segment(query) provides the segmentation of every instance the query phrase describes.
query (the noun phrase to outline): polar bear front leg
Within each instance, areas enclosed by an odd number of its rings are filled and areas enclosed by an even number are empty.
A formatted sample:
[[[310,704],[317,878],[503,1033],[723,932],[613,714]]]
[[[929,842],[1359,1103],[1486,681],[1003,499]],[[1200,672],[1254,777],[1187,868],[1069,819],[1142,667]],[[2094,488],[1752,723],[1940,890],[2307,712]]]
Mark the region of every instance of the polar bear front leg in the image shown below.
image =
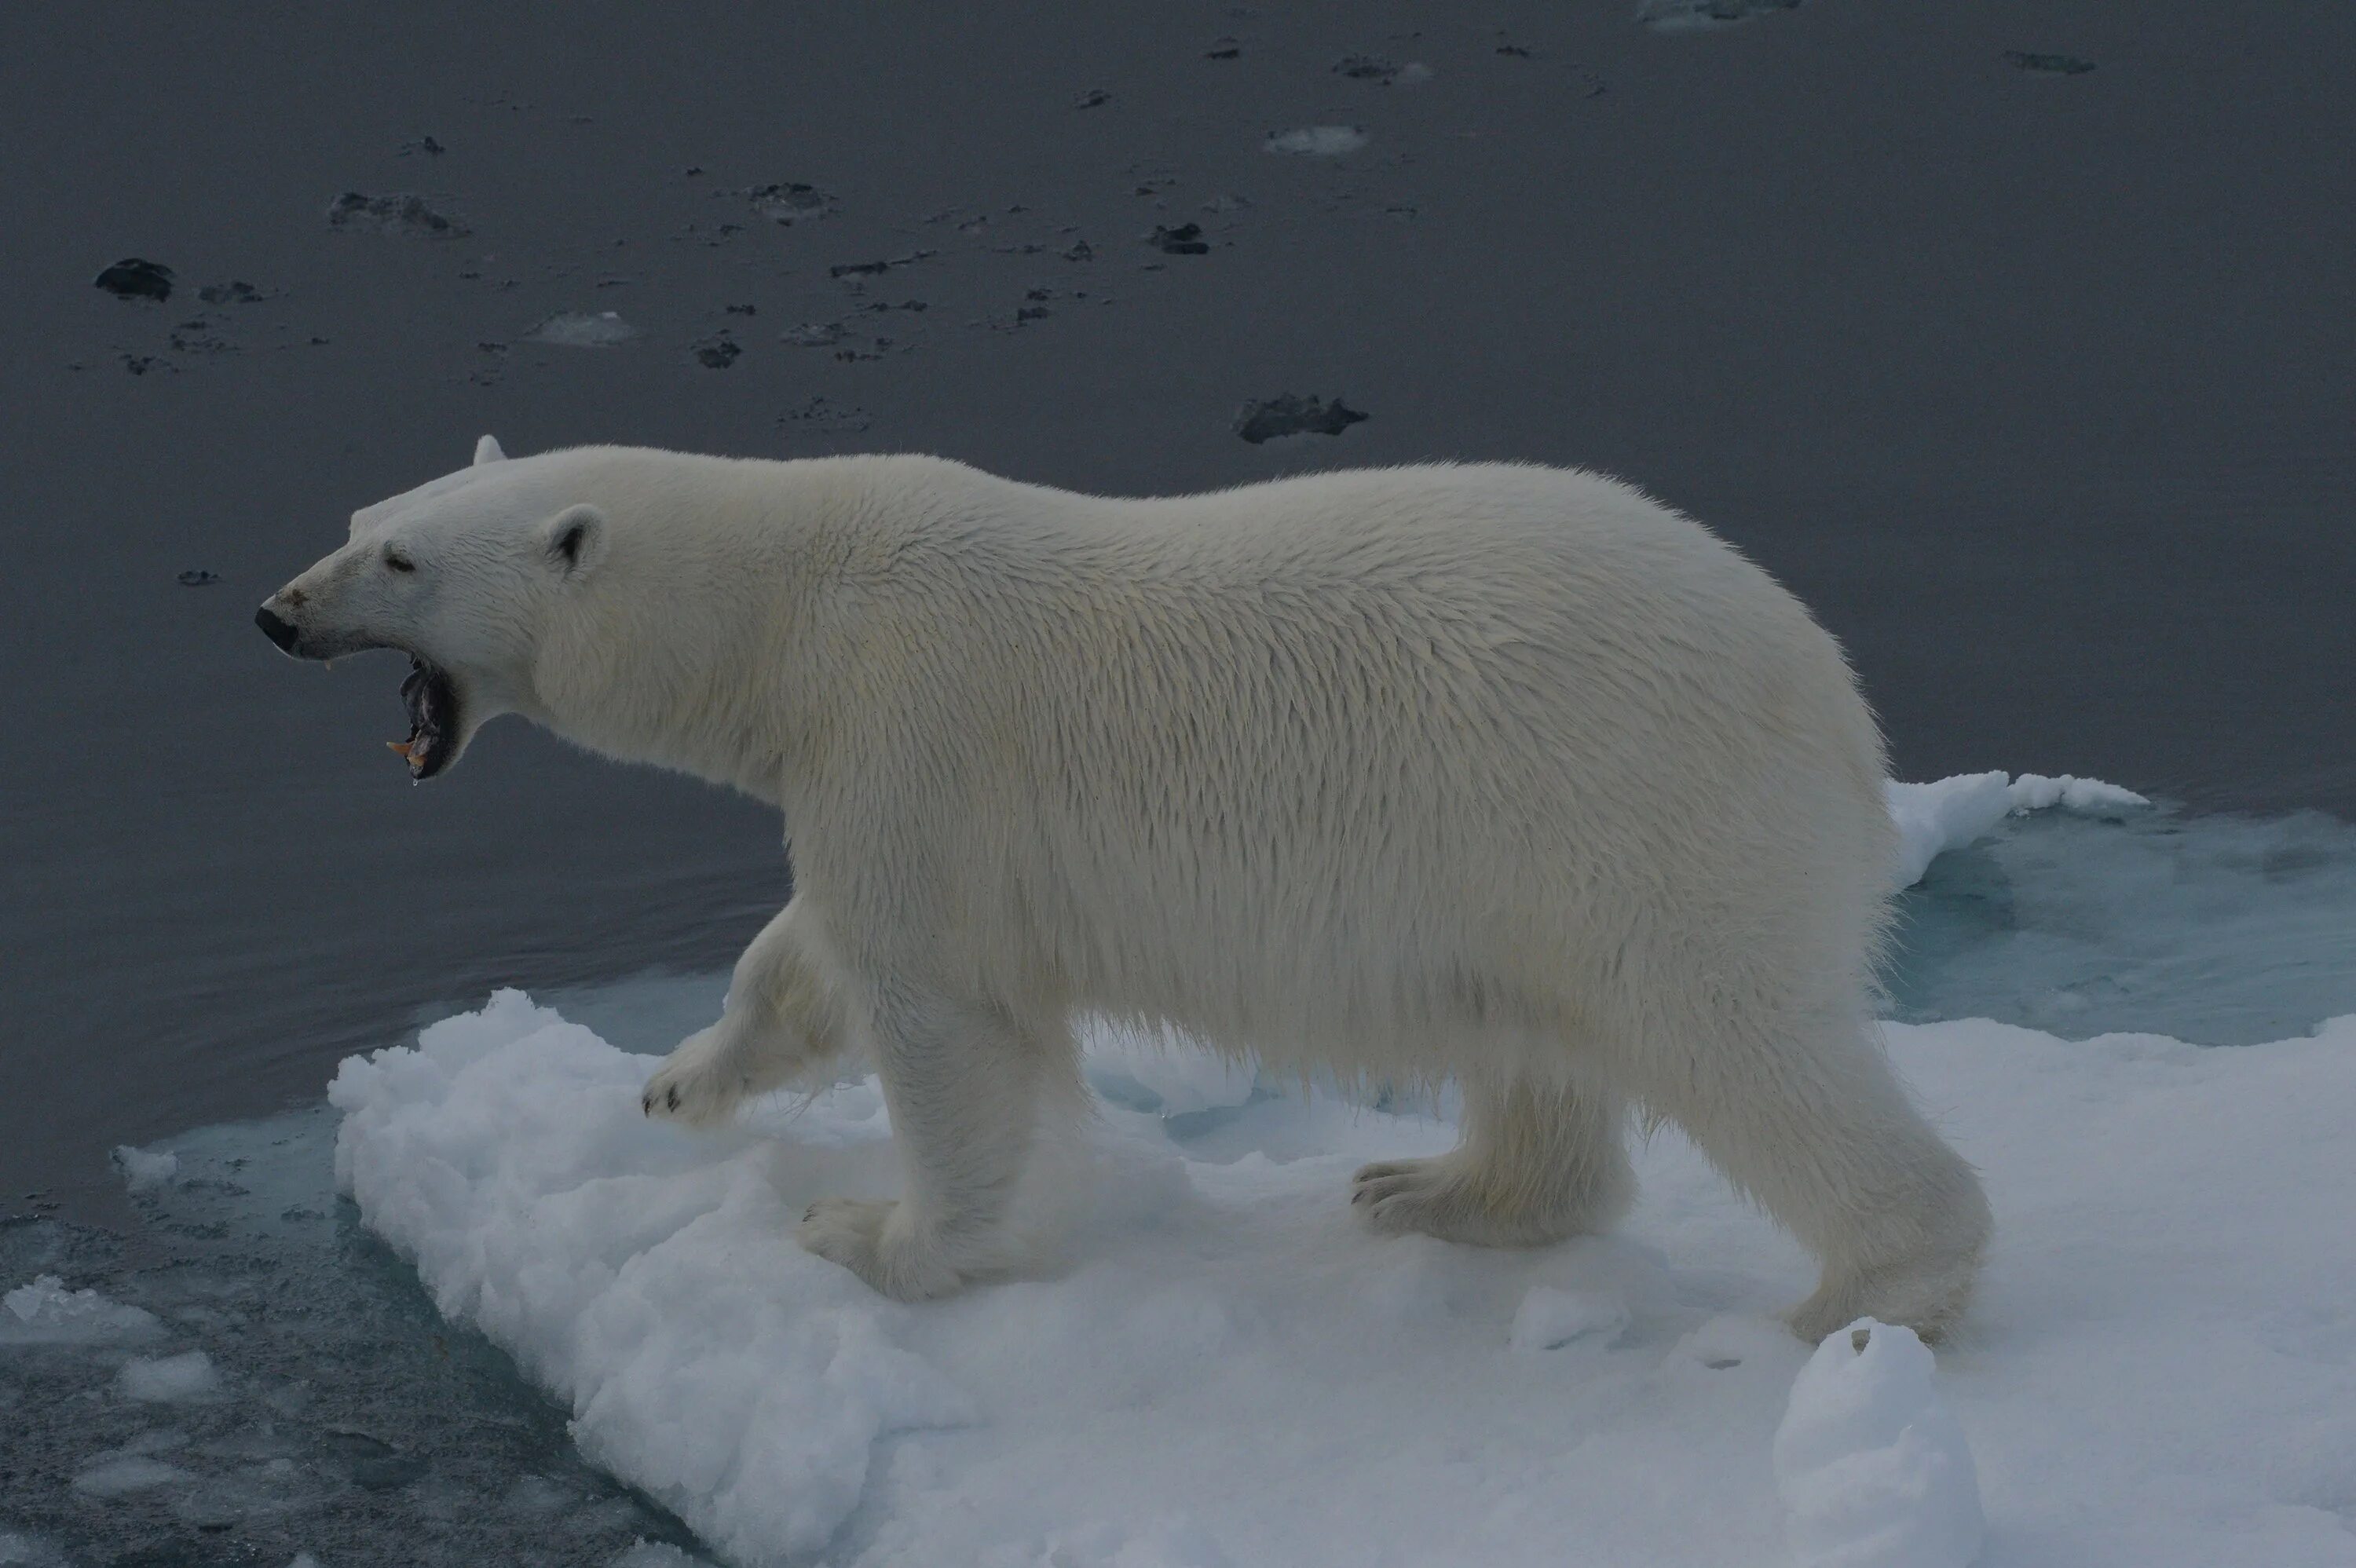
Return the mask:
[[[827,1198],[809,1206],[799,1240],[813,1253],[846,1267],[882,1295],[905,1301],[941,1296],[1008,1262],[1002,1226],[1035,1129],[1041,1086],[1059,1071],[1054,1042],[993,1008],[894,976],[884,976],[871,989],[873,1043],[905,1179],[905,1196],[893,1203]]]
[[[722,1124],[745,1100],[776,1087],[840,1051],[844,1033],[840,991],[809,914],[798,900],[789,903],[751,943],[735,967],[721,1020],[682,1040],[648,1081],[641,1096],[646,1115],[700,1126]]]

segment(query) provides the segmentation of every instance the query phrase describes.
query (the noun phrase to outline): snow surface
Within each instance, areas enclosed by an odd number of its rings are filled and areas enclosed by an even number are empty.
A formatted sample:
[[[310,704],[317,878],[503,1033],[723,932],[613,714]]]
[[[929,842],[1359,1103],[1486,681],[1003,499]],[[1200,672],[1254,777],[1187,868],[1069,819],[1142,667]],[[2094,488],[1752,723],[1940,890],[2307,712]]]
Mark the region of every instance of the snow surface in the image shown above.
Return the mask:
[[[1559,1349],[1580,1339],[1591,1336],[1596,1345],[1610,1345],[1627,1328],[1630,1316],[1628,1304],[1620,1293],[1596,1290],[1568,1290],[1547,1285],[1532,1285],[1516,1310],[1508,1333],[1508,1344],[1517,1351],[1541,1351]]]
[[[1928,784],[1890,783],[1886,787],[1890,809],[1900,829],[1901,843],[1899,887],[1910,887],[1920,881],[1935,856],[1969,844],[1993,831],[2008,816],[2055,807],[2093,816],[2117,816],[2150,807],[2147,798],[2104,782],[2068,775],[2054,777],[2026,773],[2011,779],[2001,770],[1974,774],[1954,775]]]
[[[2074,1041],[1992,1022],[1890,1026],[1893,1054],[1926,1106],[1987,1178],[1999,1226],[1981,1298],[1937,1366],[1894,1330],[1810,1355],[1772,1317],[1809,1288],[1809,1264],[1669,1130],[1639,1146],[1644,1195],[1617,1234],[1523,1253],[1370,1237],[1351,1221],[1345,1182],[1357,1161],[1447,1147],[1446,1121],[1258,1090],[1188,1115],[1107,1108],[1087,1147],[1042,1162],[1065,1225],[1023,1275],[917,1307],[887,1303],[792,1243],[794,1221],[814,1196],[893,1190],[887,1118],[873,1080],[756,1111],[741,1130],[699,1136],[641,1117],[635,1096],[652,1066],[510,991],[401,1047],[345,1062],[329,1097],[344,1116],[337,1165],[366,1222],[412,1258],[444,1314],[479,1328],[571,1410],[585,1454],[674,1509],[727,1561],[1095,1565],[1557,1564],[1960,1562],[1974,1456],[1987,1513],[1987,1565],[2356,1564],[2356,1231],[2345,1219],[2356,1096],[2356,1016],[2252,1049],[2204,1050],[2143,1034]],[[1875,1542],[1908,1541],[1930,1556],[1856,1556]]]
[[[52,1344],[86,1345],[139,1341],[160,1336],[163,1327],[154,1316],[137,1307],[107,1300],[92,1289],[68,1290],[58,1275],[43,1275],[0,1296],[0,1345],[16,1346]]]

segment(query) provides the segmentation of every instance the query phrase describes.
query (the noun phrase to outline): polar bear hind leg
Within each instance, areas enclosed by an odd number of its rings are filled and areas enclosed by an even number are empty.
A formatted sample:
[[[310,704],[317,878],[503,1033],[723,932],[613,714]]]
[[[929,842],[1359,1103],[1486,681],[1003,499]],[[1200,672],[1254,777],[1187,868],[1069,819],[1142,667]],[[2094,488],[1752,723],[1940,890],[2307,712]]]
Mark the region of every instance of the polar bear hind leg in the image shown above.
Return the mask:
[[[1621,1096],[1600,1083],[1548,1084],[1524,1079],[1495,1083],[1474,1079],[1464,1084],[1463,1139],[1456,1149],[1440,1157],[1366,1165],[1355,1173],[1351,1200],[1376,1230],[1387,1233],[1419,1232],[1452,1241],[1486,1245],[1535,1245],[1606,1229],[1625,1210],[1633,1191]]]
[[[1925,1340],[1937,1340],[1964,1309],[1990,1232],[1992,1217],[1976,1174],[1916,1111],[1886,1056],[1874,1026],[1860,1013],[1841,1012],[1808,1024],[1724,1021],[1713,1040],[1650,1054],[1638,1093],[1646,1109],[1678,1124],[1710,1160],[1816,1256],[1823,1269],[1818,1291],[1786,1316],[1795,1334],[1811,1343],[1863,1316],[1912,1328]]]

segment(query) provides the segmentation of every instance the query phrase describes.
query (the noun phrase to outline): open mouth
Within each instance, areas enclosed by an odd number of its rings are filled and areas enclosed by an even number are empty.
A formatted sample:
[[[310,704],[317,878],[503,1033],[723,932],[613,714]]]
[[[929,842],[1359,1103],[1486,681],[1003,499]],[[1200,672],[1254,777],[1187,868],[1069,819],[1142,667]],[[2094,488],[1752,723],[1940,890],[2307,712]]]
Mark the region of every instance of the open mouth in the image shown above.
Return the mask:
[[[441,773],[455,753],[459,733],[459,697],[455,684],[446,673],[412,655],[411,670],[400,688],[411,722],[411,732],[406,741],[387,741],[388,747],[408,763],[413,782],[422,782]]]

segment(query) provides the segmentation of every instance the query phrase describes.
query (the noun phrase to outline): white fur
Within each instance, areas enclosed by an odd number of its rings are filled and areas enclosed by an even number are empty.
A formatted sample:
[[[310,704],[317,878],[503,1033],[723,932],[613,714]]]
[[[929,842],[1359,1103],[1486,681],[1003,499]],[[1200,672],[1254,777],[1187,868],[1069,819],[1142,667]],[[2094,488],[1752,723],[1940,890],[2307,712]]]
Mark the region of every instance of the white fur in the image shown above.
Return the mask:
[[[1328,474],[1189,497],[1084,497],[916,455],[770,463],[595,447],[482,464],[359,513],[350,542],[270,602],[323,644],[394,643],[447,668],[465,698],[467,734],[493,711],[519,711],[605,754],[684,769],[780,805],[792,834],[797,895],[743,955],[721,1020],[683,1043],[647,1087],[648,1113],[708,1123],[855,1040],[879,1063],[909,1178],[903,1202],[815,1206],[804,1242],[895,1296],[936,1295],[1000,1264],[1003,1212],[1040,1106],[1081,1100],[1069,1019],[1084,1009],[1172,1027],[1281,1069],[1465,1090],[1465,1142],[1451,1156],[1362,1170],[1353,1199],[1374,1226],[1491,1243],[1538,1243],[1608,1224],[1628,1199],[1625,1109],[1675,1122],[1823,1261],[1823,1285],[1792,1319],[1811,1339],[1867,1315],[1936,1334],[1963,1307],[1989,1225],[1976,1178],[1914,1111],[1886,1063],[1866,1003],[1895,851],[1877,731],[1837,646],[1787,592],[1706,529],[1607,477],[1532,466],[1430,466]],[[395,547],[416,566],[395,581],[374,563]]]

